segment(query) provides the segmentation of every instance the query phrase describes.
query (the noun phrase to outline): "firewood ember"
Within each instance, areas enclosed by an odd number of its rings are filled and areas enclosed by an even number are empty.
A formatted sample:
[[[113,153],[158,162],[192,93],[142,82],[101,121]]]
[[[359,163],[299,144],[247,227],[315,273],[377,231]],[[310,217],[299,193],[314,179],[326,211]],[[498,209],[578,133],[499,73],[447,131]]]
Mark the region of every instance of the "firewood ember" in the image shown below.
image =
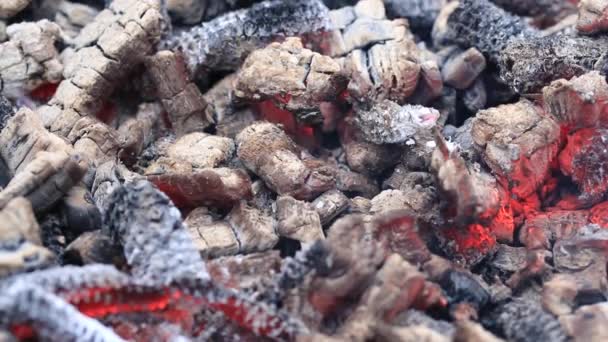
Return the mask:
[[[31,0],[9,0],[0,4],[0,18],[4,19],[8,19],[14,16],[24,9],[30,4]]]
[[[489,255],[493,253],[497,245],[495,236],[490,229],[480,224],[472,224],[462,227],[442,227],[435,232],[441,244],[442,248],[456,263],[469,266],[476,265]]]
[[[591,34],[608,31],[608,2],[604,0],[581,0],[579,4],[579,14],[576,26],[577,31],[584,34]]]
[[[389,18],[406,18],[412,27],[417,28],[431,28],[433,25],[441,9],[446,5],[447,1],[445,0],[432,0],[428,1],[420,0],[387,0],[385,3],[387,14]]]
[[[512,40],[501,52],[499,61],[501,76],[513,89],[519,93],[525,94],[541,92],[542,87],[555,80],[572,78],[594,70],[602,71],[605,65],[604,56],[604,50],[599,47],[606,43],[605,37],[587,37],[563,35],[554,35],[547,37],[531,37]]]
[[[212,119],[206,116],[205,108],[207,104],[202,94],[199,89],[190,79],[189,74],[182,56],[169,51],[161,51],[146,59],[146,66],[155,86],[162,103],[169,116],[171,124],[177,135],[180,136],[192,132],[200,132],[209,126]]]
[[[335,172],[329,167],[313,160],[303,160],[300,156],[300,149],[277,125],[262,122],[251,125],[239,133],[236,138],[237,155],[248,169],[263,179],[267,186],[280,195],[289,195],[300,200],[313,199],[323,192],[329,190],[335,186]]]
[[[511,39],[518,37],[532,37],[538,35],[536,31],[527,25],[523,19],[508,13],[488,0],[461,0],[455,4],[443,7],[444,13],[440,14],[434,28],[435,40],[441,42],[446,41],[456,43],[465,48],[474,47],[486,56],[491,62],[499,62],[500,54],[505,48]]]
[[[255,289],[265,285],[273,281],[273,277],[280,273],[283,266],[283,260],[281,259],[279,251],[273,250],[269,251],[244,255],[229,256],[212,259],[207,262],[207,266],[212,280],[229,288],[240,289]],[[265,299],[263,295],[259,297]]]
[[[560,129],[556,122],[544,115],[541,109],[528,101],[523,100],[515,104],[504,105],[479,112],[474,120],[471,133],[476,145],[483,150],[483,159],[497,176],[497,180],[517,198],[523,199],[535,192],[544,181],[548,174],[553,160],[557,156],[560,133]]]
[[[470,87],[483,71],[486,67],[486,62],[485,58],[481,52],[474,48],[471,48],[465,51],[457,50],[448,57],[442,67],[442,75],[445,83],[457,89],[463,90]]]
[[[595,199],[601,199],[608,189],[608,169],[606,147],[608,147],[606,140],[608,137],[608,130],[588,128],[579,130],[569,135],[567,144],[560,154],[559,159],[560,168],[563,173],[571,177],[574,182],[578,185],[583,197]]]
[[[320,0],[308,1],[297,0],[288,2],[273,0],[268,0],[255,4],[249,8],[231,12],[185,31],[170,36],[162,42],[163,47],[173,50],[180,50],[184,55],[191,74],[197,76],[205,70],[235,70],[254,49],[263,47],[277,38],[296,36],[322,31],[330,27],[329,16],[329,10]]]
[[[531,339],[539,340],[562,341],[567,341],[566,335],[558,320],[544,311],[541,307],[530,301],[517,299],[497,309],[498,312],[496,317],[497,323],[507,339],[514,341],[528,341]]]
[[[40,108],[39,112],[45,124],[51,131],[66,136],[77,120],[84,116],[94,116],[101,107],[103,99],[107,97],[119,81],[138,63],[142,63],[145,56],[150,53],[155,43],[159,40],[162,17],[156,4],[143,0],[132,1],[124,0],[114,0],[109,7],[98,14],[93,22],[86,25],[74,40],[75,50],[65,66],[64,78],[48,106]]]
[[[606,325],[608,318],[608,305],[605,303],[599,303],[597,304],[583,306],[576,310],[573,314],[560,317],[560,322],[568,336],[571,336],[573,341],[579,342],[584,341],[601,341],[608,338],[608,330],[606,329]]]
[[[608,123],[608,117],[606,117],[606,107],[608,100],[608,84],[605,77],[601,76],[599,72],[595,71],[567,80],[563,79],[554,81],[548,86],[543,89],[543,96],[545,109],[560,123],[573,129],[589,127],[605,127]]]
[[[3,277],[10,274],[21,272],[26,272],[45,267],[51,265],[54,261],[54,257],[52,253],[42,246],[40,230],[29,201],[22,197],[16,197],[7,203],[7,204],[0,212],[0,232],[1,236],[0,245],[0,275]]]
[[[340,65],[328,57],[304,48],[299,38],[288,38],[282,43],[273,43],[263,49],[257,50],[250,54],[243,64],[236,78],[234,88],[234,96],[236,101],[250,101],[257,102],[269,99],[278,107],[294,114],[298,120],[309,123],[320,122],[321,118],[320,106],[322,102],[332,100],[343,91],[346,85],[346,79],[341,74]]]
[[[169,196],[176,205],[181,208],[195,208],[201,206],[210,206],[222,208],[229,208],[242,199],[247,199],[251,197],[251,180],[245,171],[241,169],[234,169],[223,167],[218,168],[203,168],[193,171],[189,170],[180,170],[156,173],[151,172],[146,175],[147,179],[153,183]]]
[[[303,201],[299,201],[289,196],[279,196],[276,201],[277,233],[281,236],[307,243],[315,241],[324,238],[322,227],[319,215],[314,209],[311,204]]]
[[[324,228],[336,218],[349,208],[350,204],[349,198],[341,191],[334,189],[335,190],[330,190],[322,194],[311,203],[313,208],[319,216],[320,222]]]
[[[239,252],[240,248],[240,244],[235,233],[232,228],[227,222],[215,219],[209,212],[207,208],[202,207],[194,210],[188,215],[184,222],[190,234],[191,234],[196,247],[203,257],[215,257],[235,254]]]
[[[428,130],[435,126],[440,115],[435,109],[425,107],[418,105],[408,105],[400,106],[394,102],[385,100],[374,104],[368,109],[358,109],[355,113],[355,121],[358,127],[361,131],[366,141],[376,144],[389,144],[404,143],[413,136],[420,130]]]
[[[571,236],[564,237],[556,242],[553,248],[553,254],[556,269],[563,272],[564,270],[569,271],[584,270],[600,260],[606,260],[606,251],[603,245],[605,244],[608,237],[605,230],[595,225],[587,225]]]
[[[62,79],[63,65],[59,56],[59,52],[55,46],[61,39],[61,30],[58,25],[47,20],[43,20],[36,22],[27,22],[9,25],[6,29],[8,41],[0,43],[0,90],[12,98],[17,98],[23,91],[28,92],[45,83],[57,83]]]
[[[374,216],[372,223],[374,229],[373,231],[374,237],[380,240],[385,239],[391,252],[398,254],[406,261],[414,265],[419,266],[425,263],[431,259],[431,254],[426,245],[420,236],[420,228],[412,214],[404,210],[395,210]]]
[[[274,247],[278,241],[278,237],[275,231],[275,223],[272,217],[265,214],[259,210],[241,201],[239,204],[235,206],[225,219],[228,223],[235,233],[239,242],[241,252],[245,253],[252,252],[263,251]]]
[[[49,209],[66,194],[75,185],[83,178],[88,164],[63,140],[45,130],[39,118],[30,110],[24,107],[12,116],[8,112],[4,119],[4,127],[0,133],[0,139],[5,147],[0,152],[4,162],[13,177],[9,183],[0,193],[0,207],[4,207],[13,197],[24,196],[30,200],[36,212],[41,213]]]
[[[71,264],[82,265],[101,263],[109,264],[113,264],[119,267],[125,264],[120,246],[116,245],[109,236],[105,234],[100,230],[85,232],[67,246],[62,256],[64,260]]]

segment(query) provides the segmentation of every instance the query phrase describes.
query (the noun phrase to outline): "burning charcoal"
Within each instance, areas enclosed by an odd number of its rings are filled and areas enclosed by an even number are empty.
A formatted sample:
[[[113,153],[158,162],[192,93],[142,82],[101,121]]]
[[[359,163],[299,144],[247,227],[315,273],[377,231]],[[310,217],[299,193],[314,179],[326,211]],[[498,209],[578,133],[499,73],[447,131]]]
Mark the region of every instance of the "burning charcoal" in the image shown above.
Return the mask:
[[[457,89],[463,90],[470,87],[477,78],[486,67],[486,61],[483,55],[476,48],[471,48],[465,51],[452,54],[443,65],[442,70],[443,79],[445,83]]]
[[[126,165],[132,165],[136,163],[137,159],[145,148],[152,143],[154,129],[157,125],[161,115],[162,107],[155,103],[144,103],[139,106],[136,115],[121,123],[117,131],[119,138],[121,149],[119,153],[120,158]]]
[[[572,179],[579,187],[584,197],[595,198],[601,199],[608,189],[608,154],[606,150],[608,146],[608,130],[604,129],[581,129],[568,136],[568,141],[566,146],[559,155],[560,168],[564,174],[569,175]]]
[[[242,199],[246,199],[251,197],[251,180],[245,171],[241,169],[232,169],[231,168],[204,168],[192,172],[188,170],[184,172],[183,170],[155,173],[150,172],[146,175],[147,179],[153,183],[169,196],[176,205],[181,208],[195,208],[201,206],[212,206],[222,208],[229,208]]]
[[[392,18],[406,18],[413,28],[428,29],[432,27],[440,11],[447,2],[446,0],[433,0],[429,1],[421,0],[387,0],[385,5],[388,16]]]
[[[277,233],[281,236],[300,241],[304,243],[312,242],[324,238],[323,231],[319,215],[309,203],[297,200],[289,196],[282,196],[276,199],[276,218],[278,222],[277,229]]]
[[[239,1],[227,0],[212,1],[208,0],[171,0],[167,2],[167,9],[173,20],[189,25],[195,24],[212,19],[224,13],[248,6],[258,1],[255,0],[243,0]]]
[[[344,168],[339,168],[336,172],[336,188],[341,191],[347,194],[354,194],[368,199],[372,198],[380,192],[377,183],[372,179],[362,174],[350,171]]]
[[[338,190],[330,190],[317,197],[312,203],[312,207],[318,214],[322,225],[325,226],[331,222],[349,208],[350,203],[349,198],[344,195],[344,193]]]
[[[268,187],[281,195],[289,195],[302,200],[315,198],[319,194],[332,188],[335,183],[333,171],[328,167],[314,161],[301,159],[299,149],[289,137],[277,126],[270,123],[256,123],[241,131],[236,139],[237,154],[245,166],[263,179]]]
[[[566,336],[559,323],[554,317],[544,311],[538,306],[532,302],[521,300],[515,300],[500,308],[495,322],[500,326],[508,340],[520,342],[527,341],[566,341]]]
[[[492,254],[496,247],[496,237],[490,229],[480,224],[470,224],[465,226],[442,227],[436,230],[435,234],[439,241],[441,247],[446,254],[457,264],[467,266],[474,266],[478,264],[488,256]]]
[[[14,98],[20,97],[23,91],[31,91],[47,82],[56,83],[62,79],[63,65],[59,58],[59,53],[54,45],[60,40],[61,30],[56,24],[46,20],[36,22],[27,22],[10,25],[6,30],[9,40],[0,44],[0,89],[6,94]]]
[[[487,93],[486,86],[482,79],[477,79],[470,88],[466,89],[463,94],[462,99],[464,106],[472,113],[476,113],[481,110],[485,108],[488,101],[487,97]]]
[[[492,217],[499,209],[506,195],[503,190],[492,176],[478,171],[468,167],[462,157],[454,150],[439,136],[436,141],[438,146],[433,154],[432,169],[436,174],[439,181],[439,188],[448,198],[448,215],[459,225],[472,223],[477,220],[486,220]]]
[[[521,18],[511,15],[487,0],[460,0],[457,5],[447,6],[443,9],[447,16],[447,27],[442,27],[443,23],[439,18],[434,29],[436,35],[441,35],[440,41],[448,41],[456,43],[465,48],[473,47],[480,51],[492,62],[498,62],[501,53],[505,48],[510,40],[516,37],[532,37],[537,34],[534,29],[530,28]]]
[[[226,218],[227,221],[234,231],[240,244],[241,252],[246,253],[258,251],[263,251],[272,248],[278,241],[278,237],[275,232],[275,223],[272,217],[266,215],[262,212],[242,202],[233,208]]]
[[[513,247],[504,244],[500,244],[497,249],[496,254],[491,262],[491,266],[496,268],[500,271],[506,273],[511,273],[516,272],[522,269],[526,266],[527,249],[524,247]]]
[[[238,73],[234,88],[235,100],[260,102],[270,98],[276,106],[294,114],[298,120],[312,123],[321,121],[320,103],[334,99],[346,86],[346,81],[340,73],[340,65],[330,58],[303,48],[301,40],[297,38],[288,38],[284,43],[273,43],[263,49],[255,51],[248,56]]]
[[[525,38],[512,40],[501,53],[499,61],[501,76],[516,92],[525,94],[530,93],[540,92],[542,87],[555,80],[572,78],[593,70],[604,70],[604,49],[600,47],[606,43],[605,38],[573,37],[566,35],[554,35],[549,37]]]
[[[368,110],[356,110],[356,123],[361,130],[365,139],[369,142],[377,144],[386,144],[403,143],[411,137],[416,134],[418,130],[429,129],[433,127],[440,115],[435,109],[425,107],[418,105],[406,105],[402,106],[390,101],[383,101],[375,104]]]
[[[608,238],[605,232],[605,230],[595,225],[588,225],[583,227],[576,233],[558,240],[553,247],[553,252],[554,262],[558,271],[570,271],[583,270],[590,267],[595,263],[606,258],[605,250],[602,246]],[[606,272],[596,272],[595,273],[601,274]]]
[[[151,51],[155,42],[159,39],[162,16],[154,4],[141,0],[132,1],[124,0],[114,0],[108,8],[100,12],[92,23],[87,24],[74,40],[76,50],[65,65],[64,78],[48,105],[38,110],[47,128],[66,136],[75,122],[83,116],[94,116],[101,107],[103,99],[110,94],[115,85],[137,64],[142,62],[144,57]]]
[[[40,230],[32,209],[30,202],[21,197],[17,197],[6,204],[6,205],[0,212],[0,234],[1,238],[0,243],[0,276],[4,276],[18,272],[29,271],[48,266],[53,262],[54,257],[52,253],[41,245],[41,239]]]
[[[550,249],[554,242],[560,239],[572,236],[584,226],[588,223],[589,212],[585,210],[579,210],[577,211],[556,211],[538,214],[531,218],[529,218],[519,232],[519,241],[525,245],[529,249],[541,248]]]
[[[573,314],[560,317],[560,321],[566,333],[572,337],[572,341],[578,342],[587,341],[600,341],[605,340],[608,336],[607,324],[608,322],[608,303],[593,304],[595,305],[584,306],[580,308]]]
[[[119,243],[123,246],[126,259],[130,265],[132,275],[143,282],[156,282],[165,283],[182,278],[201,279],[209,279],[205,267],[187,232],[183,227],[179,211],[174,207],[169,199],[149,182],[141,180],[116,188],[111,196],[111,201],[105,210],[104,223],[114,242]]]
[[[163,42],[164,47],[173,50],[178,49],[183,52],[189,69],[194,76],[205,70],[235,70],[252,50],[261,47],[280,37],[300,36],[304,34],[317,32],[329,28],[330,24],[328,14],[328,10],[320,0],[308,1],[297,0],[289,1],[268,0],[260,2],[247,9],[231,12],[191,29],[172,36]]]
[[[4,1],[0,5],[0,18],[4,19],[8,19],[14,16],[22,10],[26,8],[32,0],[8,0]]]
[[[227,287],[237,289],[263,291],[271,287],[276,275],[281,272],[283,259],[281,259],[280,252],[276,250],[270,250],[265,252],[222,257],[217,258],[207,261],[207,266],[211,277],[213,281]],[[267,300],[266,296],[254,293],[258,300],[263,301]]]
[[[374,237],[379,240],[383,240],[387,242],[388,248],[391,252],[398,254],[408,262],[418,266],[423,264],[431,259],[431,254],[426,245],[419,235],[419,227],[414,216],[409,212],[402,210],[397,210],[386,213],[374,215],[372,223]]]
[[[608,2],[604,0],[582,0],[579,4],[579,14],[576,27],[578,31],[584,34],[592,34],[606,31],[608,28]]]
[[[559,126],[552,120],[543,115],[542,111],[530,102],[523,100],[515,104],[505,105],[485,110],[479,112],[474,120],[471,133],[476,145],[484,151],[483,158],[497,176],[498,181],[514,195],[521,199],[528,197],[543,183],[549,171],[551,162],[557,154],[560,132]]]
[[[99,230],[86,232],[81,235],[75,240],[68,245],[62,257],[64,261],[73,264],[81,265],[101,263],[109,264],[113,264],[120,267],[126,263],[123,259],[122,249],[114,243],[110,237]]]
[[[108,162],[101,165],[97,168],[91,190],[95,204],[101,209],[108,207],[111,194],[115,188],[122,186],[122,183],[126,181],[133,181],[137,179],[143,179],[144,177],[128,170],[123,164],[114,162]]]
[[[161,51],[146,59],[146,66],[151,77],[156,87],[158,95],[161,99],[163,106],[167,112],[173,128],[179,137],[190,132],[201,131],[209,126],[212,119],[206,116],[205,109],[207,104],[198,87],[191,80],[182,56],[169,51]]]
[[[449,305],[453,315],[458,314],[453,311],[458,310],[460,305],[464,303],[471,306],[474,311],[473,315],[476,317],[479,310],[483,309],[486,304],[490,301],[490,295],[479,283],[472,275],[464,272],[453,270],[449,270],[444,274],[439,283],[447,297]]]
[[[227,222],[214,220],[206,208],[202,207],[194,210],[189,214],[184,222],[187,228],[191,234],[196,247],[203,257],[215,257],[227,255],[232,255],[238,253],[240,249],[240,245],[236,235],[232,228]]]
[[[200,132],[185,135],[178,139],[172,144],[167,146],[166,150],[160,152],[161,155],[152,165],[148,167],[147,172],[152,173],[165,172],[174,170],[177,171],[181,169],[188,170],[188,169],[197,170],[217,167],[228,162],[232,158],[235,151],[235,145],[232,139],[228,138],[220,137]]]
[[[543,97],[546,110],[559,122],[573,128],[592,127],[602,126],[608,123],[608,117],[605,117],[606,100],[608,102],[608,84],[604,76],[601,76],[599,72],[595,71],[567,80],[563,79],[554,81],[548,86],[543,89]]]
[[[91,168],[90,173],[98,166],[106,162],[114,161],[120,149],[120,142],[115,130],[103,123],[92,117],[82,117],[76,121],[66,137],[69,142],[73,145],[75,151],[85,158]],[[86,179],[87,183],[90,181]]]

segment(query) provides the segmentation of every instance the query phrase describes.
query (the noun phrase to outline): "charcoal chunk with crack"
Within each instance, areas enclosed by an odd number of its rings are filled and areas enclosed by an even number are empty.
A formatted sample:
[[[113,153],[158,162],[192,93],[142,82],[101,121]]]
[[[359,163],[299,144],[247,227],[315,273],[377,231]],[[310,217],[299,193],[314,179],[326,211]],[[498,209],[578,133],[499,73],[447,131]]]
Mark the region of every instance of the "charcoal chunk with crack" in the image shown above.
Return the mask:
[[[495,318],[498,325],[504,333],[507,339],[518,342],[531,341],[566,341],[567,339],[565,332],[557,319],[544,311],[540,306],[530,301],[517,299],[499,308]]]
[[[275,231],[275,224],[274,219],[261,211],[247,204],[242,201],[232,209],[225,219],[235,232],[241,248],[241,252],[247,253],[266,250],[275,246],[278,241],[278,237]]]
[[[325,192],[311,203],[313,208],[318,214],[322,225],[324,226],[328,224],[342,213],[347,210],[350,204],[349,199],[344,193],[336,189]]]
[[[195,245],[203,257],[210,257],[212,258],[227,255],[232,255],[240,252],[240,244],[235,233],[230,225],[226,221],[215,218],[211,214],[208,209],[204,207],[200,207],[189,213],[184,222],[189,232],[192,236]]]
[[[307,243],[315,241],[324,238],[321,222],[319,215],[314,209],[311,204],[303,201],[299,201],[290,196],[282,196],[277,198],[276,205],[277,233],[281,236]]]

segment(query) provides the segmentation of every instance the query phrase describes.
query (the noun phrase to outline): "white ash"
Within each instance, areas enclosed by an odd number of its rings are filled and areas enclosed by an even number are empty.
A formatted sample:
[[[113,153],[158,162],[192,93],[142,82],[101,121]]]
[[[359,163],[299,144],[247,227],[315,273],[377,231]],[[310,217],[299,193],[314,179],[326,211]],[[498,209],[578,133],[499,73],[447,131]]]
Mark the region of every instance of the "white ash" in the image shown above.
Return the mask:
[[[362,110],[356,112],[356,123],[361,130],[365,139],[370,142],[377,144],[407,143],[410,139],[414,137],[419,130],[428,129],[434,127],[440,115],[437,110],[419,105],[407,105],[401,106],[391,101],[383,101],[375,104],[370,110]]]

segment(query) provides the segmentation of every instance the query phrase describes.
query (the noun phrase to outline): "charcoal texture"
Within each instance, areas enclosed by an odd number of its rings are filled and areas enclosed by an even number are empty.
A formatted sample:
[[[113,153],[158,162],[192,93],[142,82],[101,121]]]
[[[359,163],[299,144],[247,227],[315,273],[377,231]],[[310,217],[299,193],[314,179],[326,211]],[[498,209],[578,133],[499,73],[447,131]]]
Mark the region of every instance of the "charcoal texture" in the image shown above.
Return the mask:
[[[448,298],[450,305],[456,304],[464,302],[471,304],[476,308],[479,309],[483,308],[490,300],[490,295],[479,283],[472,275],[460,271],[452,270],[448,270],[443,276],[440,281],[440,284],[445,293]]]
[[[536,0],[532,1],[528,0],[491,0],[492,2],[510,12],[519,15],[532,17],[537,16],[550,17],[558,15],[565,11],[571,11],[575,9],[575,5],[568,1],[560,0]]]
[[[547,341],[558,342],[567,340],[566,336],[558,320],[551,315],[543,311],[541,307],[533,303],[520,300],[516,300],[503,306],[501,312],[496,318],[505,335],[510,341],[519,342],[534,342]]]
[[[552,37],[518,39],[511,41],[501,53],[499,63],[502,78],[516,91],[522,93],[531,93],[540,92],[542,87],[557,79],[569,79],[592,70],[598,70],[605,75],[606,63],[604,55],[608,50],[607,46],[608,42],[607,38],[573,37],[564,35],[550,36]]]
[[[459,5],[451,14],[448,19],[448,28],[445,39],[453,42],[465,48],[471,47],[475,47],[493,62],[497,62],[499,58],[501,51],[505,49],[512,38],[521,37],[529,38],[538,34],[524,22],[522,18],[512,15],[486,0],[461,0]]]
[[[388,18],[407,18],[410,24],[414,28],[427,29],[433,26],[435,20],[441,9],[447,2],[446,0],[385,0],[385,5]]]
[[[183,53],[191,72],[197,74],[201,69],[224,70],[235,70],[250,52],[270,42],[273,38],[294,36],[330,29],[329,10],[320,0],[272,0],[259,3],[247,9],[232,12],[184,32],[169,37],[161,44],[166,48],[171,50],[180,49]]]

